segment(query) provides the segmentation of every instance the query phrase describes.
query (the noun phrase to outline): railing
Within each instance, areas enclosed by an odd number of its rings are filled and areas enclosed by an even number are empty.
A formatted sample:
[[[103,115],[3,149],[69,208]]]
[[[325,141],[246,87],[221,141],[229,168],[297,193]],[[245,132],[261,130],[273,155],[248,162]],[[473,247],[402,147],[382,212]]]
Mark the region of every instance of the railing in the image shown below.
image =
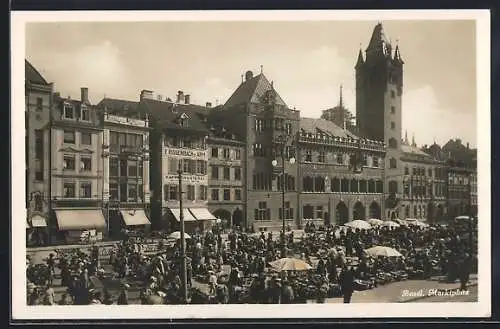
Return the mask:
[[[299,142],[306,143],[310,143],[325,144],[340,147],[359,148],[369,150],[385,151],[385,145],[383,142],[368,140],[361,140],[360,144],[358,140],[341,137],[327,137],[321,138],[317,137],[299,136]]]

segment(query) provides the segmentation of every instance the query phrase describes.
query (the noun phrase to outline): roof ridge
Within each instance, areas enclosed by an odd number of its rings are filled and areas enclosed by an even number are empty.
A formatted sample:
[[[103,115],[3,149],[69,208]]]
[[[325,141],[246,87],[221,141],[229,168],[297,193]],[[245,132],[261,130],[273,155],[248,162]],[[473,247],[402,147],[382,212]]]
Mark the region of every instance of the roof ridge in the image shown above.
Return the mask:
[[[35,74],[37,74],[46,85],[50,85],[49,84],[45,78],[43,76],[35,67],[30,61],[25,58],[25,64],[26,64],[33,70]],[[25,73],[26,75],[26,72]]]

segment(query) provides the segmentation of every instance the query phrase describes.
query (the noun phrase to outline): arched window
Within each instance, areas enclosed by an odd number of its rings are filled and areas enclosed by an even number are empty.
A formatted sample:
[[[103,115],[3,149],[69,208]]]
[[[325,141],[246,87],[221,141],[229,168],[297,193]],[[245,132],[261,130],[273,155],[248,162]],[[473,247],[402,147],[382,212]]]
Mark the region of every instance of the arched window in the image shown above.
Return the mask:
[[[344,178],[342,179],[341,180],[341,192],[349,192],[349,180]]]
[[[317,176],[316,178],[315,176],[314,187],[315,192],[325,192],[325,180],[323,177],[319,176]]]
[[[383,193],[383,182],[380,180],[379,179],[376,183],[376,193]]]
[[[313,184],[314,186],[313,179],[311,177],[307,176],[303,178],[303,190],[306,192],[313,192]]]
[[[397,168],[397,162],[395,158],[391,158],[389,161],[389,168],[393,169]]]
[[[355,193],[359,192],[358,180],[356,179],[352,179],[350,184],[351,188],[350,187],[350,192],[354,192]]]
[[[390,138],[388,142],[389,149],[390,148],[396,149],[398,145],[397,146],[397,142],[395,138]]]
[[[366,193],[367,191],[367,181],[365,180],[360,180],[359,185],[359,192],[362,193]]]
[[[376,189],[375,188],[375,181],[372,179],[371,178],[368,182],[368,193],[375,193]]]
[[[331,181],[331,191],[334,192],[340,192],[340,180],[337,178],[333,178]]]

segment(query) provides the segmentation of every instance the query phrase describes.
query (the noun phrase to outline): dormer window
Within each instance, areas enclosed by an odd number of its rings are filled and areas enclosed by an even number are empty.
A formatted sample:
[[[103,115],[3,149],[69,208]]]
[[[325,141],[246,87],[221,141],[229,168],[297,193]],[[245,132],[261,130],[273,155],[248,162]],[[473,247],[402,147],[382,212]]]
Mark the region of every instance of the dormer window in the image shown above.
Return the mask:
[[[189,116],[187,114],[183,113],[179,116],[178,121],[180,126],[185,128],[189,127]]]
[[[70,104],[68,103],[64,103],[63,106],[63,113],[64,119],[71,119],[71,120],[75,119],[74,107]]]
[[[80,120],[85,121],[90,121],[90,111],[88,107],[84,105],[81,105],[80,112]]]

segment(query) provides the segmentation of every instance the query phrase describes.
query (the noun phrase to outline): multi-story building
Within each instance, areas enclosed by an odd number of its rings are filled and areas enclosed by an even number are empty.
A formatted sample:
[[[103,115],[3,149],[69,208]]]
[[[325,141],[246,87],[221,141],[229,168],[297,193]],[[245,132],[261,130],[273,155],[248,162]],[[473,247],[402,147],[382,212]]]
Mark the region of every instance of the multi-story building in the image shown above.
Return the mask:
[[[208,209],[208,150],[206,140],[209,134],[206,122],[206,117],[199,112],[206,111],[206,107],[190,104],[190,96],[180,91],[175,102],[154,95],[152,91],[142,90],[138,107],[140,113],[148,113],[151,128],[149,144],[151,155],[150,159],[151,167],[150,174],[152,223],[155,228],[177,229],[181,213],[180,200],[182,195],[182,212],[187,230],[191,231],[216,219]],[[179,174],[182,180],[182,191],[179,190]]]
[[[403,190],[403,180],[404,176],[402,158],[403,153],[401,145],[402,127],[403,63],[398,45],[394,49],[386,37],[381,22],[374,29],[364,57],[360,48],[355,68],[356,74],[356,125],[361,136],[373,140],[383,141],[387,147],[385,156],[384,191],[388,191],[385,202],[386,212],[384,218],[396,218],[401,212],[399,201]]]
[[[37,244],[48,243],[47,221],[50,211],[49,203],[50,193],[50,182],[49,178],[50,172],[50,112],[52,101],[53,84],[47,82],[39,72],[33,67],[31,63],[25,60],[25,132],[26,146],[25,150],[26,156],[26,194],[27,226],[28,230],[27,240],[34,240]]]
[[[342,225],[349,221],[358,219],[381,218],[384,200],[383,195],[383,180],[385,147],[383,142],[363,139],[340,127],[331,121],[320,119],[301,118],[301,130],[299,138],[299,154],[298,161],[301,180],[300,189],[300,204],[299,219],[320,219],[322,223]]]
[[[425,219],[431,222],[440,219],[444,216],[446,205],[446,163],[438,158],[417,147],[414,137],[410,145],[406,133],[405,138],[401,143],[403,153],[401,158],[404,168],[403,189],[400,201],[398,214],[400,218],[404,219],[408,218]]]
[[[104,173],[103,200],[106,204],[106,213],[109,219],[110,234],[116,236],[124,227],[145,229],[150,225],[149,216],[150,191],[149,186],[149,122],[147,116],[139,114],[137,110],[138,102],[126,102],[105,97],[97,106],[102,116],[104,155],[103,159]]]
[[[217,120],[210,125],[210,134],[207,140],[209,152],[208,156],[209,174],[208,186],[209,190],[208,197],[209,197],[208,204],[209,210],[218,218],[222,220],[223,224],[227,227],[239,226],[243,228],[246,208],[244,203],[246,190],[244,182],[245,175],[245,163],[244,158],[245,148],[240,136],[230,131],[225,127],[217,125]]]
[[[298,185],[298,164],[292,160],[296,157],[297,138],[300,127],[299,111],[288,107],[262,72],[255,76],[252,71],[246,71],[245,78],[219,111],[214,112],[214,119],[224,126],[231,127],[233,131],[241,132],[245,141],[243,157],[246,166],[243,178],[246,189],[243,202],[246,206],[246,220],[243,226],[248,227],[252,226],[281,227],[280,213],[284,214],[287,223],[294,226],[299,217]],[[285,211],[282,210],[283,199],[281,191],[285,186]],[[286,174],[283,179],[283,169]]]
[[[52,148],[50,153],[51,165],[50,183],[51,187],[51,204],[54,216],[51,222],[51,228],[55,236],[59,239],[71,240],[80,238],[82,231],[97,232],[97,236],[107,231],[107,223],[102,211],[104,187],[103,161],[104,151],[102,140],[103,132],[101,118],[95,106],[90,103],[87,88],[81,88],[81,98],[78,100],[62,97],[56,92],[52,111],[51,136],[50,143]]]
[[[447,197],[449,213],[450,218],[463,215],[477,216],[477,150],[469,148],[469,144],[463,145],[461,139],[451,139],[441,148],[448,160],[448,174]]]

